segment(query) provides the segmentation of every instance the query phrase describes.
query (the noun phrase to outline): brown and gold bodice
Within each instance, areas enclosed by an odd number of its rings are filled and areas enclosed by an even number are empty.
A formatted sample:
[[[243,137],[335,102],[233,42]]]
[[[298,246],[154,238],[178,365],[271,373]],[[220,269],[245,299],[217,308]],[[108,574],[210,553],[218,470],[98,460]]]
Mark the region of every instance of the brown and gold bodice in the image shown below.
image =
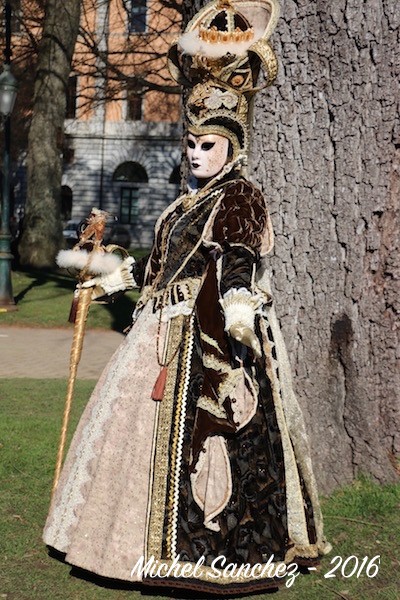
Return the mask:
[[[145,284],[152,287],[154,294],[164,289],[172,282],[202,277],[210,259],[210,252],[222,254],[235,247],[240,248],[249,253],[253,262],[266,246],[271,246],[271,233],[269,219],[264,199],[260,191],[249,182],[243,179],[234,179],[221,184],[210,190],[203,197],[200,192],[193,198],[193,202],[189,207],[186,202],[189,197],[185,195],[164,212],[157,225],[154,246],[148,263]]]

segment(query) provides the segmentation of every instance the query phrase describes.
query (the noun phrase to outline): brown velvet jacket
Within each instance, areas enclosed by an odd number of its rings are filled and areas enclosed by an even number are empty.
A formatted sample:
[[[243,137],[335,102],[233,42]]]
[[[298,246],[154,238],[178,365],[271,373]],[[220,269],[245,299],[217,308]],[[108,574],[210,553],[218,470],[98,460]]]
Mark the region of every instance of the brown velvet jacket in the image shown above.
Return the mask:
[[[231,176],[209,189],[204,195],[200,192],[194,203],[185,209],[185,196],[180,198],[164,212],[157,223],[153,250],[148,261],[145,275],[144,300],[157,298],[155,308],[160,306],[159,298],[174,282],[178,290],[174,296],[164,296],[169,302],[178,303],[182,300],[178,283],[192,280],[201,280],[200,288],[194,300],[194,310],[199,342],[204,360],[203,367],[204,377],[192,440],[193,462],[194,466],[204,441],[209,435],[235,432],[239,426],[235,421],[232,409],[239,365],[234,356],[244,350],[235,346],[224,328],[224,315],[220,300],[228,290],[244,289],[254,293],[254,277],[260,257],[272,248],[272,231],[266,204],[262,194],[253,184],[241,178],[235,179]],[[249,365],[254,361],[249,350],[247,358]],[[251,365],[248,370],[251,379]]]

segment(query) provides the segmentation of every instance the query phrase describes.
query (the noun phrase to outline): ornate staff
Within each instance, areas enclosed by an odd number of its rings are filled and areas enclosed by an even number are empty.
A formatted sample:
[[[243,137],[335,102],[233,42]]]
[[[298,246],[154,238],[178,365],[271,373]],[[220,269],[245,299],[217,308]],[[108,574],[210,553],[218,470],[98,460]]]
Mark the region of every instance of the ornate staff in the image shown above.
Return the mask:
[[[74,330],[70,356],[69,377],[57,457],[52,492],[52,496],[56,489],[59,479],[64,456],[67,433],[78,366],[80,361],[87,318],[91,302],[100,297],[113,295],[114,293],[135,287],[135,283],[131,272],[134,261],[123,248],[115,245],[103,246],[103,239],[108,213],[94,207],[86,221],[86,226],[81,232],[78,244],[71,250],[62,250],[57,257],[57,264],[63,268],[78,270],[78,283],[75,290],[69,320],[74,323]],[[116,250],[126,257],[122,260],[115,252]]]

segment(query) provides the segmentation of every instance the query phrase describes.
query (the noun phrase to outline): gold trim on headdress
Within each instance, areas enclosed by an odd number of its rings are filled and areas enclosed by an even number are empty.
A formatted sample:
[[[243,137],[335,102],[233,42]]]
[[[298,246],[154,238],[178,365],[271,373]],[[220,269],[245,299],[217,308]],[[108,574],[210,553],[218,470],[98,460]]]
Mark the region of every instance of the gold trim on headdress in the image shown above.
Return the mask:
[[[276,25],[279,13],[279,5],[277,0],[213,0],[200,10],[190,22],[181,36],[171,47],[168,55],[170,72],[174,79],[185,86],[193,89],[189,97],[186,109],[189,131],[195,135],[210,133],[217,133],[226,137],[231,141],[235,155],[248,152],[248,128],[249,101],[258,89],[257,80],[261,67],[265,72],[265,86],[272,84],[277,74],[277,60],[268,40]]]
[[[238,27],[233,31],[220,31],[214,26],[209,29],[201,28],[199,30],[199,37],[204,41],[212,43],[236,43],[247,42],[254,39],[254,30],[251,28],[247,30],[243,31]]]
[[[214,10],[206,11],[207,15],[202,19],[198,28],[198,35],[200,39],[211,44],[231,43],[238,44],[246,42],[254,41],[254,29],[243,15],[236,11],[230,1],[219,1],[216,5]]]
[[[259,40],[268,41],[276,26],[280,10],[278,0],[238,0],[224,1],[214,0],[201,9],[188,24],[184,32],[176,42],[181,53],[192,56],[199,54],[209,58],[221,58],[228,52],[236,57],[245,55],[250,50],[252,45]]]
[[[203,135],[211,133],[218,134],[228,138],[231,142],[233,150],[233,157],[236,158],[239,154],[247,152],[248,144],[248,103],[246,97],[241,93],[227,86],[223,86],[213,81],[196,84],[190,94],[186,106],[186,114],[188,125],[188,130],[194,135]]]

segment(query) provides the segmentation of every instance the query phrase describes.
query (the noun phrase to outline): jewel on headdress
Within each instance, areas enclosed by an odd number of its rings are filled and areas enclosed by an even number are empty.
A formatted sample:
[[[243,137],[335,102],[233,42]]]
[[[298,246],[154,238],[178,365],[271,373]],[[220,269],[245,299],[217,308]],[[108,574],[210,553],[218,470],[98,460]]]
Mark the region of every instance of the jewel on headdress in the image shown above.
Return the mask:
[[[236,107],[238,103],[238,98],[232,93],[228,91],[224,92],[217,88],[204,100],[204,104],[207,108],[212,109],[217,109],[223,106],[229,109]]]

